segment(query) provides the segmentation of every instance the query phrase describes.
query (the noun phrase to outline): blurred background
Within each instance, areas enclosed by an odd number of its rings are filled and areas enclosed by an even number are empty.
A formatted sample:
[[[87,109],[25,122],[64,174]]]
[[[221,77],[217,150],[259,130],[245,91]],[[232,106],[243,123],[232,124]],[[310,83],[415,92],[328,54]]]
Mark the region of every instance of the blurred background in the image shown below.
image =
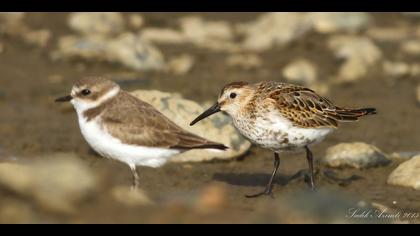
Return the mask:
[[[0,13],[0,223],[345,223],[420,223],[420,78],[420,13]],[[259,82],[266,80],[279,81],[307,86],[341,106],[356,107],[376,107],[379,113],[356,123],[342,124],[338,130],[313,149],[318,173],[316,180],[318,191],[311,193],[304,178],[293,174],[308,167],[303,153],[286,153],[281,156],[282,162],[273,197],[246,199],[244,195],[262,190],[272,170],[272,152],[252,146],[236,132],[227,116],[221,114],[195,127],[187,127],[188,123],[216,99],[223,85],[235,81]],[[178,124],[210,139],[220,141],[232,147],[230,151],[219,156],[202,151],[186,153],[160,169],[138,168],[141,180],[141,190],[130,191],[131,173],[124,164],[102,158],[93,152],[81,136],[73,107],[54,103],[56,97],[68,94],[77,79],[90,75],[107,76],[142,99],[151,103]]]

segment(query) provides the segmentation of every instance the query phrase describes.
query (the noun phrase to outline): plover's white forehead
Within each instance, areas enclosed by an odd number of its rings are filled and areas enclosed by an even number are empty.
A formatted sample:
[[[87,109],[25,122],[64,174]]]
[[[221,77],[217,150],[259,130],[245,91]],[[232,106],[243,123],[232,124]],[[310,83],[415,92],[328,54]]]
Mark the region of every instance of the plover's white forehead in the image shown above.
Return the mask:
[[[71,90],[71,95],[72,97],[76,97],[78,93],[79,94],[83,89],[86,89],[86,87],[81,87],[74,85]]]

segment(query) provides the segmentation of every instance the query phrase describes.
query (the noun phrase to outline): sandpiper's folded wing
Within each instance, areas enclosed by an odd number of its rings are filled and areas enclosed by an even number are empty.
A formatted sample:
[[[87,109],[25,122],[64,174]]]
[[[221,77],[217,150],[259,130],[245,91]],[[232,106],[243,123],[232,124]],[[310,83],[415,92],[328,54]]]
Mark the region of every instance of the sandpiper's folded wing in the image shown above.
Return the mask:
[[[330,101],[328,99],[317,94],[312,90],[304,87],[293,85],[279,83],[277,89],[272,89],[268,94],[265,102],[271,103],[275,105],[280,113],[295,124],[301,127],[338,127],[338,121],[357,121],[359,117],[371,114],[375,114],[376,110],[374,108],[354,109],[349,109],[337,107]]]

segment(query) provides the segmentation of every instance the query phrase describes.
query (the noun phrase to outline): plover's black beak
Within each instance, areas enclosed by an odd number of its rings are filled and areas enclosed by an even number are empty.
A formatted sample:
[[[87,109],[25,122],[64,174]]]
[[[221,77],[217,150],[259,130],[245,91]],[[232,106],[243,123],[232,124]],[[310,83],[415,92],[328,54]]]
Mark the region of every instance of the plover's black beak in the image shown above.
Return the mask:
[[[55,102],[68,102],[72,100],[74,98],[70,95],[62,97],[56,99]]]
[[[217,103],[205,111],[190,123],[190,127],[191,126],[203,119],[211,115],[221,111],[220,107],[221,106]]]

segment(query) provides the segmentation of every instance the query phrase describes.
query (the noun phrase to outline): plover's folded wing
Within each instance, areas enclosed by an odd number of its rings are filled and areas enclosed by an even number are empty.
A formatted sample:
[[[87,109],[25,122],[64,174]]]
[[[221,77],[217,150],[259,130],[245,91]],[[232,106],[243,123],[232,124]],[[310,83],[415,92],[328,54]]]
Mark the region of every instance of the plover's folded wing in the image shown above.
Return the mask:
[[[122,92],[117,99],[124,99],[124,103],[120,102],[118,106],[110,104],[106,113],[103,113],[102,117],[105,127],[111,135],[127,143],[142,146],[181,149],[211,148],[222,149],[227,149],[224,145],[210,141],[187,131],[177,125],[148,103],[142,101],[127,93]],[[124,112],[129,111],[129,113]]]

